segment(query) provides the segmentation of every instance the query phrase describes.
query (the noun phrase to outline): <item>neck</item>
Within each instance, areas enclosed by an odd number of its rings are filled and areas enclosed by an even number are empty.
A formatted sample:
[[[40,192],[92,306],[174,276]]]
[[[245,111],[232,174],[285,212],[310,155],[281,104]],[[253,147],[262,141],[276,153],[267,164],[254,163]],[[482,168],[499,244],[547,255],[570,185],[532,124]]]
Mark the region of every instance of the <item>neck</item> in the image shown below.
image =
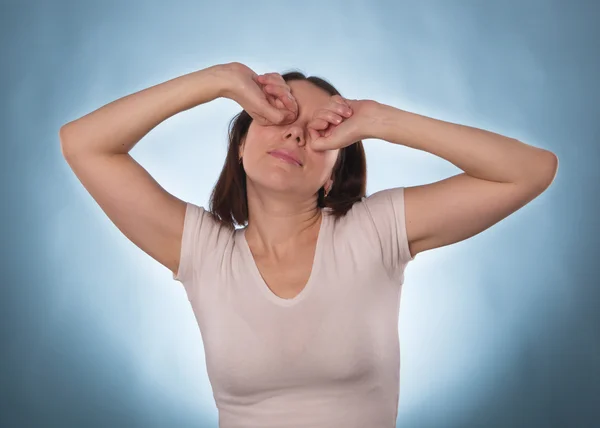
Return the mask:
[[[323,215],[321,209],[318,208],[294,214],[263,211],[259,214],[250,213],[248,224],[244,232],[248,245],[252,246],[253,253],[258,256],[278,260],[293,257],[299,247],[314,244],[318,235]]]

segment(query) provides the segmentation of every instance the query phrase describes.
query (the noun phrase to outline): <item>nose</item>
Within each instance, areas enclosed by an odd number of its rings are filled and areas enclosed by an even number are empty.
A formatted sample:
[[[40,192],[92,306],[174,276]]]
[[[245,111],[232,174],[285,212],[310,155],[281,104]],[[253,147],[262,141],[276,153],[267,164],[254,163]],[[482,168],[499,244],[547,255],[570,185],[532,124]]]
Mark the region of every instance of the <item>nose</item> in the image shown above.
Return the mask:
[[[292,126],[292,127],[286,130],[284,136],[285,140],[294,139],[299,146],[304,146],[305,144],[305,140],[304,135],[302,129],[298,126]]]

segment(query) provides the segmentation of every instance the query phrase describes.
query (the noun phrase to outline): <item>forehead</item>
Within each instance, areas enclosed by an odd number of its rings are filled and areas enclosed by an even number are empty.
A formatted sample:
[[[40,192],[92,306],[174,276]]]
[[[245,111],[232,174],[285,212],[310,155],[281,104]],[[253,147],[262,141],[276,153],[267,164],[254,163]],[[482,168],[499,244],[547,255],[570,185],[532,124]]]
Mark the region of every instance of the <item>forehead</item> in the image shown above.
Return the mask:
[[[321,107],[325,104],[328,103],[331,96],[328,92],[312,83],[308,81],[300,80],[296,80],[287,82],[293,94],[297,101],[300,112],[304,111],[311,112]]]

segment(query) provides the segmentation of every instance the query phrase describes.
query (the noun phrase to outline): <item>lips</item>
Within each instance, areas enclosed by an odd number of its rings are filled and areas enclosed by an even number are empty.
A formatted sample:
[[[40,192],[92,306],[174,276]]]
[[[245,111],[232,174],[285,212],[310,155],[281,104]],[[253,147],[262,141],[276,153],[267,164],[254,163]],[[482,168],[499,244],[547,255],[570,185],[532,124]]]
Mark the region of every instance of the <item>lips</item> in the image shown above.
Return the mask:
[[[274,156],[283,158],[291,161],[294,162],[300,166],[302,166],[302,163],[295,154],[289,151],[282,149],[278,149],[270,152],[268,153]]]

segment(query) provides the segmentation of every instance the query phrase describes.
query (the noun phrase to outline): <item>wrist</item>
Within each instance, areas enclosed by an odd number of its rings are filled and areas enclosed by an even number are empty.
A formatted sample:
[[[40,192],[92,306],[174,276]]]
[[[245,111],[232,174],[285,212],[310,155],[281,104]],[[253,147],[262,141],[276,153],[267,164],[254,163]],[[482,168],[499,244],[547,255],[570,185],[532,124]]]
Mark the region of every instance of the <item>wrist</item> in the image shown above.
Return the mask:
[[[373,138],[390,141],[392,129],[393,127],[398,125],[404,118],[405,111],[383,103],[376,102],[376,103],[373,107],[371,116],[372,120],[371,132]]]
[[[217,98],[226,98],[234,100],[234,93],[235,93],[233,85],[234,81],[233,76],[235,72],[235,68],[237,63],[233,62],[234,63],[228,63],[218,64],[208,68],[207,70],[210,74],[213,81],[217,96]]]
[[[368,120],[367,130],[368,138],[380,139],[384,139],[385,129],[389,122],[390,106],[370,99],[367,112]]]

